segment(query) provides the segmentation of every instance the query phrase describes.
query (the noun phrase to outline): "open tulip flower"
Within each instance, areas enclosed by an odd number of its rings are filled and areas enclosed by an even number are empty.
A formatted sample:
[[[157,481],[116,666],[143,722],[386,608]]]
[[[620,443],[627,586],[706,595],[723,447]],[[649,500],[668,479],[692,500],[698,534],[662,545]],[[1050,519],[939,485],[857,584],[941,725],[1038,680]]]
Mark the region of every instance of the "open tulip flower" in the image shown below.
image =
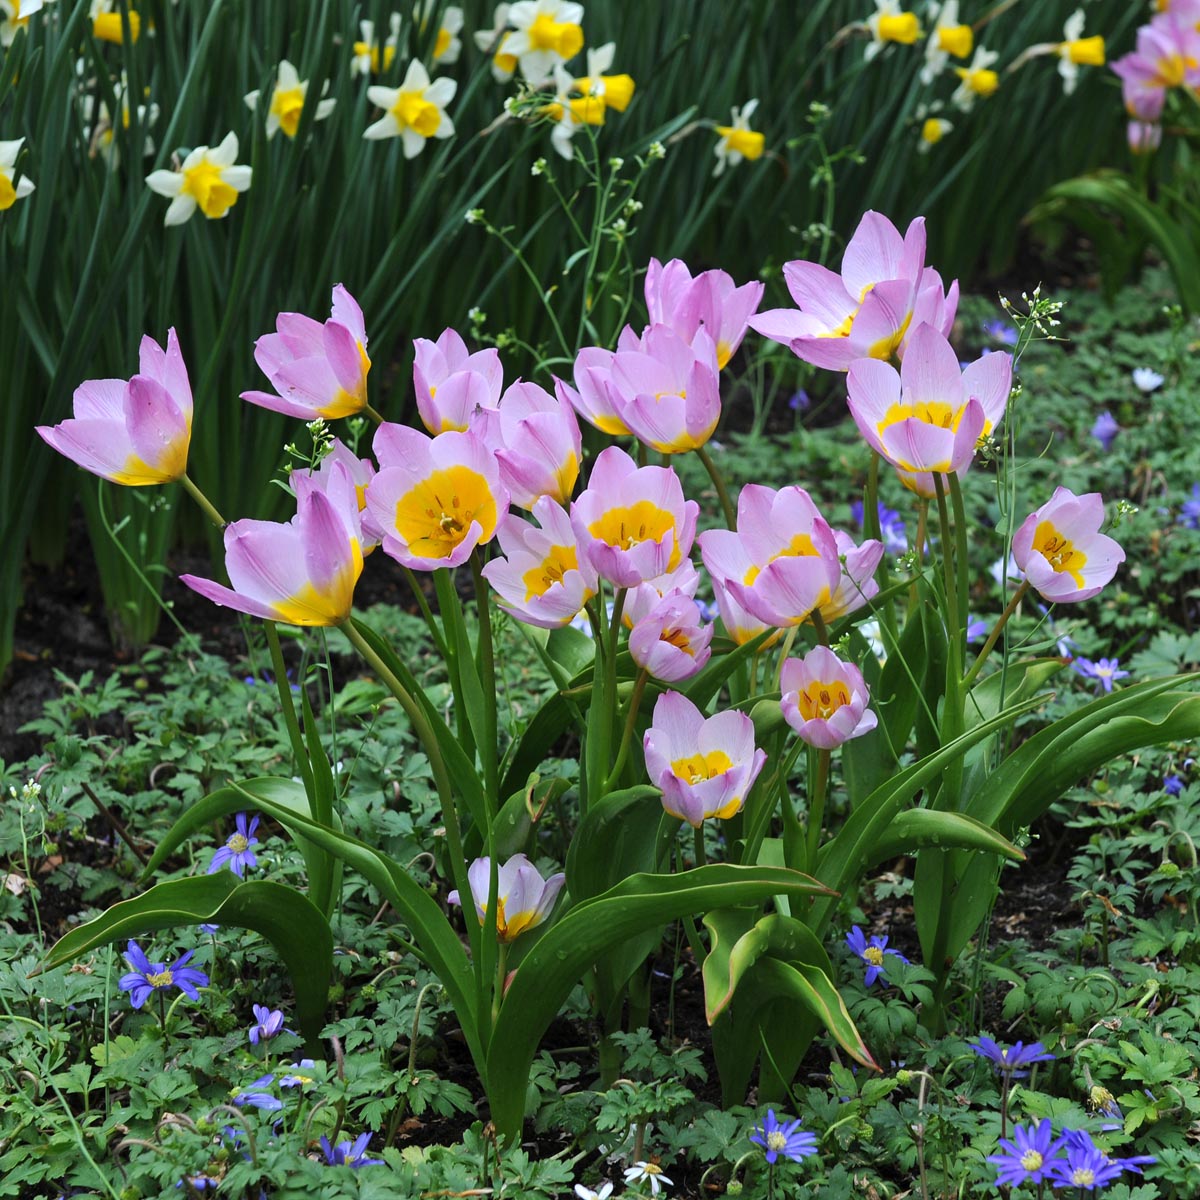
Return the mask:
[[[495,455],[476,433],[447,432],[433,438],[407,427],[386,422],[377,429],[373,445],[381,468],[367,489],[367,533],[380,538],[384,552],[412,570],[428,570],[462,565],[477,545],[489,543],[509,510],[509,495],[501,481]]]
[[[781,671],[781,708],[786,721],[806,743],[819,749],[828,750],[869,732],[877,726],[877,716],[867,707],[869,693],[861,672],[853,664],[841,661],[828,647],[817,646],[801,659],[787,659]]]
[[[915,332],[921,323],[930,325],[945,337],[949,337],[957,312],[959,296],[959,285],[957,280],[952,281],[949,288],[945,287],[939,272],[927,266],[921,274],[910,330]],[[902,352],[906,350],[908,342],[907,337],[901,348]]]
[[[849,409],[858,428],[873,449],[895,467],[905,485],[926,498],[936,494],[933,475],[962,474],[970,467],[979,438],[994,429],[1003,415],[1011,384],[1012,357],[1001,352],[989,353],[962,370],[951,344],[934,328],[922,324],[913,333],[900,372],[887,363],[861,359],[850,367],[847,380]]]
[[[799,309],[775,309],[749,317],[749,326],[770,339],[786,345],[801,359],[822,368],[844,371],[859,358],[888,359],[902,351],[922,283],[926,242],[924,218],[915,218],[903,238],[888,219],[871,210],[865,214],[847,246],[840,275],[814,262],[794,261],[784,265],[784,280]]]
[[[318,418],[333,419],[354,415],[367,408],[367,377],[371,364],[367,351],[368,340],[361,307],[340,283],[333,288],[331,317],[323,323],[298,313],[279,313],[276,324],[277,332],[260,337],[255,344],[255,360],[278,392],[246,391],[241,398],[260,407],[308,421]]]
[[[596,592],[597,576],[587,558],[579,555],[574,532],[567,512],[548,496],[535,501],[532,512],[542,528],[514,518],[501,525],[498,536],[503,557],[494,558],[483,567],[483,574],[499,597],[500,606],[517,620],[543,628],[552,629],[569,624]]]
[[[75,390],[73,404],[74,416],[53,427],[37,426],[37,432],[53,448],[89,472],[119,484],[135,487],[181,480],[186,471],[193,412],[193,401],[187,372],[173,327],[168,334],[165,352],[151,336],[143,337],[140,349],[140,372],[128,381],[114,379],[88,380]]]
[[[423,338],[415,339],[414,388],[418,411],[425,426],[433,434],[467,430],[478,410],[496,408],[500,401],[503,384],[503,370],[497,349],[491,348],[471,353],[456,330],[447,327],[435,342]]]
[[[695,704],[679,693],[667,691],[656,702],[650,727],[646,730],[643,745],[648,777],[662,792],[664,810],[698,828],[706,818],[729,818],[741,810],[747,795],[767,759],[764,751],[755,747],[753,721],[745,714],[732,709],[705,718]]]
[[[709,660],[713,626],[704,624],[696,601],[680,592],[664,596],[648,613],[635,623],[629,635],[629,651],[635,663],[656,679],[668,682],[676,682],[689,678],[699,672]]]
[[[187,574],[180,580],[213,602],[256,617],[298,626],[332,626],[344,622],[350,615],[354,589],[364,564],[354,483],[344,468],[337,466],[324,491],[303,477],[295,477],[297,515],[288,523],[253,520],[236,521],[225,527],[225,565],[232,587]]]
[[[669,468],[649,466],[640,468],[620,447],[610,446],[597,457],[586,489],[571,506],[571,520],[581,552],[599,575],[620,588],[630,588],[674,570],[691,551],[700,506],[694,501],[685,501],[679,477]]]
[[[794,485],[778,490],[754,484],[745,486],[739,495],[736,531],[716,529],[704,532],[699,538],[702,558],[715,583],[729,592],[739,605],[768,626],[782,628],[803,623],[814,610],[830,603],[840,584],[842,568],[835,536],[806,491]]]
[[[731,276],[720,270],[708,270],[693,277],[685,263],[675,258],[664,265],[652,257],[646,273],[644,292],[651,323],[668,325],[690,345],[698,330],[703,329],[715,344],[718,369],[723,369],[740,345],[748,327],[747,322],[757,309],[764,290],[762,282],[752,282],[738,287]]]
[[[1058,487],[1049,502],[1029,515],[1013,536],[1012,553],[1016,563],[1034,589],[1050,602],[1063,603],[1083,601],[1096,595],[1111,581],[1126,555],[1115,540],[1099,532],[1105,518],[1103,502],[1099,492],[1077,496],[1064,487]]]
[[[631,434],[622,414],[623,405],[619,395],[611,390],[609,386],[615,352],[596,347],[586,347],[577,354],[574,365],[574,388],[555,377],[556,394],[561,401],[571,406],[576,413],[602,432],[613,437]],[[623,332],[620,344],[631,351],[639,348],[638,338],[627,328]]]
[[[519,852],[498,868],[498,882],[496,924],[498,938],[503,943],[511,943],[521,934],[543,923],[551,914],[556,900],[565,882],[565,873],[559,872],[544,880],[527,856]],[[475,860],[468,869],[468,879],[476,914],[481,925],[486,921],[490,881],[490,858],[484,857]],[[461,906],[462,900],[457,889],[449,893],[448,903]]]
[[[672,454],[695,450],[706,443],[715,429],[721,410],[716,349],[705,330],[698,330],[690,344],[666,325],[652,325],[643,333],[638,350],[618,350],[613,358],[608,383],[611,399],[621,418],[639,441],[662,454]]]
[[[837,586],[829,601],[820,606],[821,617],[828,623],[859,609],[878,593],[880,587],[873,576],[884,554],[883,543],[875,539],[868,539],[859,547],[846,531],[834,530],[834,536],[841,567],[841,575]]]
[[[502,480],[509,489],[512,503],[530,510],[540,497],[549,496],[560,504],[568,503],[577,481],[582,453],[581,434],[573,408],[535,384],[518,381],[506,390],[492,423],[497,429],[500,446],[496,451]]]

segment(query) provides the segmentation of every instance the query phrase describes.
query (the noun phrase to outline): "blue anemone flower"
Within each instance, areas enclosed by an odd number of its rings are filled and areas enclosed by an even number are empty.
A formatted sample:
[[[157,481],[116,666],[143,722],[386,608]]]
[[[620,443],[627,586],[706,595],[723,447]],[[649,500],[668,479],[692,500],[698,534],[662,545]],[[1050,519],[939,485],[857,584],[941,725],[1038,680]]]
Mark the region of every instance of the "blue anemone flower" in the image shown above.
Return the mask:
[[[239,812],[236,816],[236,832],[229,837],[224,845],[218,849],[209,865],[207,873],[214,873],[227,864],[234,874],[241,878],[247,868],[254,868],[259,864],[252,847],[259,844],[255,834],[261,818],[256,814],[247,825],[247,814]]]
[[[892,955],[907,964],[909,960],[896,950],[887,948],[888,936],[872,936],[868,942],[862,930],[855,924],[845,939],[847,946],[868,965],[863,979],[866,986],[871,986],[881,975],[886,979],[884,955]]]
[[[348,1140],[339,1143],[335,1146],[331,1146],[326,1136],[320,1137],[320,1145],[328,1165],[338,1165],[359,1168],[374,1165],[383,1165],[385,1160],[364,1157],[368,1143],[373,1136],[372,1132],[363,1132],[352,1143]]]
[[[796,1162],[816,1153],[817,1139],[813,1133],[798,1131],[802,1121],[798,1119],[785,1125],[777,1119],[773,1110],[769,1108],[760,1133],[757,1129],[750,1136],[750,1141],[764,1148],[766,1162],[773,1165],[781,1154]]]
[[[997,1167],[997,1186],[1016,1186],[1027,1182],[1040,1183],[1051,1176],[1056,1154],[1065,1142],[1063,1137],[1054,1140],[1050,1118],[1045,1118],[1037,1125],[1014,1127],[1014,1139],[1000,1139],[999,1146],[1003,1152],[988,1156],[988,1160]]]
[[[1022,1078],[1028,1075],[1028,1071],[1021,1069],[1038,1062],[1053,1061],[1056,1057],[1048,1052],[1040,1041],[1026,1045],[1020,1041],[1010,1048],[1002,1047],[992,1039],[981,1035],[976,1042],[968,1043],[976,1053],[994,1063],[1000,1073],[1016,1078]]]
[[[135,941],[130,940],[124,958],[132,970],[122,976],[119,982],[120,989],[129,992],[132,1006],[140,1009],[154,991],[176,987],[191,999],[199,999],[197,988],[209,986],[209,977],[200,970],[186,966],[195,951],[187,951],[175,964],[151,963]]]

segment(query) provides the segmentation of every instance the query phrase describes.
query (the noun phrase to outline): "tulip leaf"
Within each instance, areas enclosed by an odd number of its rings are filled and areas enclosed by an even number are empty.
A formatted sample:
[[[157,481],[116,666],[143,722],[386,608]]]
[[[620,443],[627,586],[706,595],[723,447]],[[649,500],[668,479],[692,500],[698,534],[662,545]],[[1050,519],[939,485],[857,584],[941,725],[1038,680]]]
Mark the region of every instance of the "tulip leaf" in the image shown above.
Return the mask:
[[[703,712],[740,664],[750,658],[761,649],[770,638],[778,635],[778,630],[765,630],[753,638],[721,654],[714,652],[708,664],[685,686],[679,689]]]
[[[660,790],[649,785],[638,786],[610,793],[590,806],[571,841],[566,860],[567,885],[573,902],[577,904],[603,893],[628,875],[655,871],[659,827],[664,814]]]
[[[992,853],[1017,862],[1024,861],[1026,855],[993,828],[965,814],[929,809],[913,809],[896,815],[884,833],[872,845],[864,866],[868,868],[923,847],[943,847]]]
[[[325,1016],[333,953],[332,933],[324,916],[305,896],[290,887],[265,880],[243,881],[227,870],[161,883],[136,898],[119,902],[93,920],[70,931],[55,944],[37,972],[60,966],[103,944],[179,926],[210,923],[254,930],[267,939],[279,953],[295,989],[298,1021],[310,1048],[317,1048]]]
[[[520,1134],[528,1072],[541,1039],[579,978],[608,951],[641,932],[682,917],[739,904],[759,903],[776,894],[807,895],[826,893],[826,889],[806,875],[788,870],[719,864],[670,875],[635,874],[603,894],[573,907],[540,939],[515,972],[489,1041],[486,1079],[493,1120],[501,1134],[511,1139]]]

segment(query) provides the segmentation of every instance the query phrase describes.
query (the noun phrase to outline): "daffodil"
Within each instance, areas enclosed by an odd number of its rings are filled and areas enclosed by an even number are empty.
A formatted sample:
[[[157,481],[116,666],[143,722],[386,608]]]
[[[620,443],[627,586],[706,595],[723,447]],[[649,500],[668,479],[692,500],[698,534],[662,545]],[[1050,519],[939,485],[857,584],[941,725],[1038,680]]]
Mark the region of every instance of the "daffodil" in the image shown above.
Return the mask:
[[[506,19],[513,29],[503,43],[504,52],[517,60],[522,75],[533,88],[541,87],[550,79],[556,66],[560,66],[575,57],[583,49],[584,37],[582,28],[583,6],[570,0],[518,0],[510,5]]]
[[[301,81],[295,67],[285,58],[279,65],[266,121],[266,135],[269,140],[280,128],[290,139],[295,137],[299,126],[309,85],[308,81]],[[322,120],[328,117],[336,105],[336,99],[322,99],[317,104],[314,120]],[[254,90],[244,97],[246,105],[253,111],[257,111],[260,98],[260,90]],[[327,80],[322,91],[329,89]]]
[[[350,71],[352,75],[377,75],[388,70],[396,57],[401,21],[399,13],[392,13],[389,19],[390,32],[381,49],[375,38],[375,26],[373,21],[367,20],[360,21],[361,40],[353,43]]]
[[[1085,22],[1085,13],[1081,8],[1073,12],[1064,25],[1064,40],[1055,47],[1059,60],[1058,71],[1063,80],[1064,92],[1070,95],[1074,90],[1078,81],[1080,65],[1103,66],[1105,62],[1105,42],[1102,36],[1083,37]]]
[[[82,107],[85,124],[85,136],[89,141],[93,153],[97,153],[114,167],[120,161],[119,146],[116,135],[116,124],[105,101],[101,98],[97,105],[91,93],[83,96]],[[122,71],[121,79],[113,84],[114,97],[122,128],[128,130],[132,123],[132,115],[127,93],[128,87],[126,76]],[[138,127],[144,131],[156,122],[160,111],[157,103],[138,104],[136,111]],[[148,134],[143,141],[143,157],[154,153],[154,141]],[[98,116],[93,130],[91,123],[93,109],[98,109]]]
[[[507,46],[511,34],[508,28],[508,16],[510,7],[509,3],[500,3],[495,7],[492,28],[477,30],[473,35],[474,43],[480,51],[491,55],[491,71],[494,79],[501,84],[511,79],[518,66],[518,61],[515,55],[509,53]]]
[[[714,127],[719,139],[714,149],[717,162],[713,171],[714,176],[720,176],[728,166],[735,166],[744,160],[753,161],[761,157],[764,151],[765,139],[763,134],[750,129],[749,123],[758,105],[758,99],[751,99],[743,107],[733,106],[731,113],[731,124],[727,126],[718,125]]]
[[[364,138],[371,140],[400,136],[402,140],[405,158],[413,158],[421,152],[427,140],[450,138],[454,132],[453,122],[445,111],[445,106],[453,99],[457,89],[457,82],[446,77],[432,81],[422,63],[415,59],[410,63],[401,87],[395,89],[376,85],[368,88],[368,97],[372,103],[385,110],[383,116],[364,131]]]
[[[927,39],[925,51],[925,65],[921,72],[921,82],[928,85],[945,69],[951,57],[964,59],[971,55],[975,38],[971,26],[958,22],[958,0],[946,0],[941,5],[935,5],[931,15],[934,27]]]
[[[14,180],[16,163],[24,138],[9,141],[0,141],[0,212],[9,209],[19,199],[25,198],[35,190],[35,184],[23,173],[20,179]]]
[[[92,0],[89,14],[91,18],[93,36],[97,39],[119,44],[124,43],[124,28],[122,14],[116,0]],[[131,42],[136,43],[140,32],[140,17],[137,11],[130,7],[127,12]]]
[[[235,164],[239,146],[237,134],[231,131],[217,147],[198,146],[187,155],[178,171],[162,169],[152,172],[146,179],[147,185],[158,194],[173,198],[163,222],[168,226],[182,224],[190,218],[198,207],[209,220],[224,217],[237,200],[238,194],[247,191],[251,185],[252,167]]]
[[[921,35],[920,21],[914,12],[901,11],[900,0],[875,0],[876,12],[866,21],[866,28],[872,39],[866,48],[864,58],[869,61],[879,54],[889,42],[911,46]]]
[[[5,47],[10,46],[19,31],[28,27],[30,17],[43,8],[44,0],[0,0],[0,46]]]
[[[462,42],[458,35],[462,30],[464,23],[463,8],[451,5],[444,8],[433,49],[432,58],[435,63],[451,65],[457,62],[462,48]],[[425,0],[414,10],[414,17],[422,33],[425,31],[436,7],[438,0]]]
[[[922,120],[918,149],[919,153],[927,153],[935,145],[939,143],[946,134],[952,131],[953,125],[950,121],[944,118],[935,116],[927,116]]]
[[[972,61],[965,67],[953,69],[961,83],[951,97],[951,101],[960,111],[967,112],[972,109],[977,99],[991,97],[999,87],[999,77],[993,66],[1000,56],[996,53],[981,46],[976,49]]]
[[[635,89],[635,82],[629,74],[612,75],[608,74],[615,56],[615,43],[611,42],[587,51],[587,74],[574,80],[575,87],[583,97],[602,102],[603,107],[623,112],[627,109]]]

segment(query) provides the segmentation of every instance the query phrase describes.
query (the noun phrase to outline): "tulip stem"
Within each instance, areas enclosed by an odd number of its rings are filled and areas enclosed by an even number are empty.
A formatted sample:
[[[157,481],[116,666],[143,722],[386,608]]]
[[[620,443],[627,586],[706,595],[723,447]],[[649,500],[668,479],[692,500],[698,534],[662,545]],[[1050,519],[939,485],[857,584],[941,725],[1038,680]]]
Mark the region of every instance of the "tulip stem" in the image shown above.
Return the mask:
[[[704,827],[703,822],[700,825],[693,827],[694,848],[696,867],[703,867],[707,865],[707,857],[705,843]]]
[[[603,784],[603,794],[607,794],[613,788],[625,766],[640,705],[642,696],[648,677],[648,670],[642,669],[636,678],[630,698],[627,716],[625,721],[621,740],[613,767]]]
[[[180,480],[184,488],[214,525],[223,529],[228,523],[189,476],[185,473]]]
[[[508,943],[500,940],[497,947],[497,965],[492,1007],[492,1021],[494,1025],[498,1017],[504,996],[507,968]]]
[[[962,689],[965,694],[978,675],[1005,626],[1023,599],[1030,586],[1028,580],[1024,580],[1014,593],[996,624],[991,631],[974,663],[963,678]]]
[[[310,813],[315,821],[321,819],[313,807],[315,789],[311,766],[293,703],[276,623],[266,619],[263,623],[282,711],[289,738],[310,804]]]
[[[816,775],[809,807],[807,834],[807,869],[810,874],[816,873],[817,857],[827,793],[831,758],[831,750],[818,748],[816,758]]]
[[[820,645],[828,648],[830,643],[828,627],[818,607],[814,608],[809,615],[810,620],[814,627]]]
[[[470,556],[476,603],[478,627],[477,668],[482,682],[485,729],[477,740],[483,766],[489,805],[493,806],[493,816],[499,810],[499,784],[497,702],[493,640],[490,612],[490,588],[483,574],[478,547]]]
[[[736,511],[732,503],[723,477],[705,446],[696,447],[696,452],[712,481],[723,509],[727,529],[736,530]]]
[[[374,422],[377,427],[384,423],[384,418],[378,411],[369,404],[365,404],[363,410],[366,416]]]

